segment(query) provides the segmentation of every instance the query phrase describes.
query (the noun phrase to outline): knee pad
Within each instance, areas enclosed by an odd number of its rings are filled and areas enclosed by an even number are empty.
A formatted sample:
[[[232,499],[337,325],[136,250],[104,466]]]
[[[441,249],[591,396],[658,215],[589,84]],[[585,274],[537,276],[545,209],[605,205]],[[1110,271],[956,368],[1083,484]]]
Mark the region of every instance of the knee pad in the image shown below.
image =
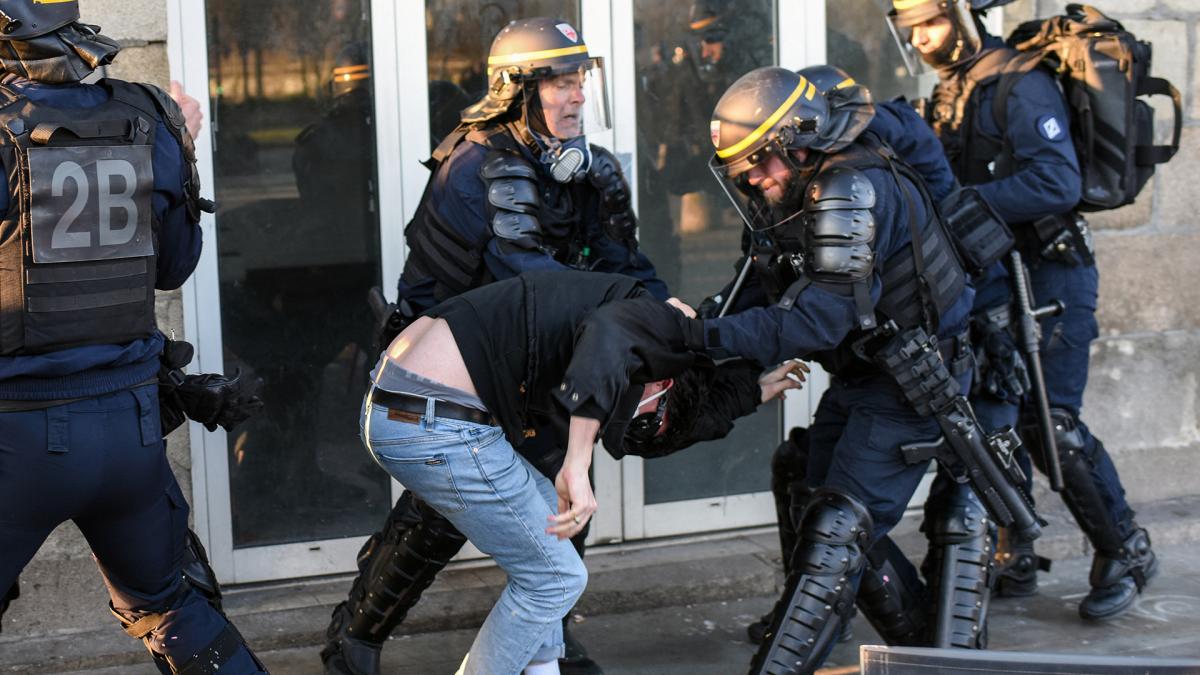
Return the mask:
[[[199,650],[178,654],[164,647],[174,643],[164,638],[155,639],[154,633],[173,611],[186,612],[185,603],[194,591],[190,583],[178,583],[175,591],[165,600],[161,606],[138,610],[118,610],[109,602],[110,612],[118,619],[127,635],[143,641],[152,656],[159,671],[167,675],[183,673],[190,675],[214,675],[232,659],[244,652],[249,661],[256,667],[255,673],[267,673],[266,669],[246,643],[244,639],[231,622],[222,615],[225,626],[210,642]]]
[[[986,648],[986,621],[989,602],[993,559],[989,522],[986,511],[967,485],[957,484],[927,503],[925,521],[922,527],[930,546],[922,568],[933,601],[928,608],[932,647]]]
[[[219,613],[223,615],[222,598],[222,593],[214,571],[211,566],[207,553],[196,533],[189,528],[187,532],[187,542],[181,571],[185,581],[198,593]]]
[[[1051,423],[1060,464],[1064,473],[1064,480],[1069,465],[1073,466],[1084,457],[1085,441],[1078,419],[1071,411],[1061,408],[1050,408]],[[1025,416],[1020,425],[1020,434],[1023,444],[1027,446],[1036,467],[1045,475],[1047,471],[1042,443],[1041,431],[1037,419]]]
[[[798,526],[799,541],[782,597],[776,606],[773,620],[752,663],[751,674],[812,672],[836,638],[841,624],[852,612],[857,580],[866,564],[866,548],[871,540],[873,525],[868,509],[852,496],[837,489],[822,488],[815,490]]]
[[[926,635],[926,610],[925,589],[913,570],[907,575],[900,568],[912,568],[903,553],[890,537],[884,536],[868,551],[866,564],[857,595],[857,607],[890,646],[922,646],[928,643]]]

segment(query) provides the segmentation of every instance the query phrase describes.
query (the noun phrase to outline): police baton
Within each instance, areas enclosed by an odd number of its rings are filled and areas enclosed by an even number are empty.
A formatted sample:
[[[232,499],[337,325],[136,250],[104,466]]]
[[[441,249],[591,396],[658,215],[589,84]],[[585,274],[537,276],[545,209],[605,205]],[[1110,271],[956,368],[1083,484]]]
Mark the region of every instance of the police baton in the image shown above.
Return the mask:
[[[1033,402],[1037,418],[1043,459],[1051,489],[1059,493],[1063,487],[1062,470],[1056,442],[1040,354],[1041,331],[1039,321],[1043,317],[1060,315],[1066,306],[1057,299],[1042,307],[1035,307],[1028,271],[1019,252],[1014,249],[1009,253],[1015,285],[1018,314],[1017,328],[1030,376]]]
[[[732,306],[745,282],[747,276],[754,259],[752,255],[747,254],[745,261],[740,270],[734,282],[717,315],[718,318],[725,316]]]

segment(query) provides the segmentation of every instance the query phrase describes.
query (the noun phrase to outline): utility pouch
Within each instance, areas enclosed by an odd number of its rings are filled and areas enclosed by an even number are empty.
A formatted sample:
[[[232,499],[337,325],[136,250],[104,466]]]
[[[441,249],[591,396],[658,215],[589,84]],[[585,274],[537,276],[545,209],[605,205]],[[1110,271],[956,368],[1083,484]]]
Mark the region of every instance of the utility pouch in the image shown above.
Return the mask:
[[[1005,255],[1015,243],[1013,233],[994,210],[974,188],[967,187],[957,190],[945,198],[939,206],[945,224],[967,271],[972,274],[979,274]]]
[[[1032,225],[1038,244],[1037,252],[1044,259],[1058,262],[1072,266],[1091,265],[1095,263],[1093,242],[1090,228],[1083,216],[1075,212],[1050,216],[1035,221]]]
[[[948,406],[959,393],[959,387],[946,365],[938,349],[936,336],[929,336],[921,326],[903,330],[875,353],[873,359],[876,364],[895,379],[909,404],[922,416],[932,416],[935,412]]]

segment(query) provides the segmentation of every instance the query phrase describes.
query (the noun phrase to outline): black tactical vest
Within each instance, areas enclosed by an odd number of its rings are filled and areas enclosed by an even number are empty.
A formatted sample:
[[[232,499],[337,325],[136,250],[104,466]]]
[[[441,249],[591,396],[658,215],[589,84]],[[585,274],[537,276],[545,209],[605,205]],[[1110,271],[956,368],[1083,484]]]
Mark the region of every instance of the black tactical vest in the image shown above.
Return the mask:
[[[931,103],[932,128],[943,145],[947,159],[957,179],[964,185],[976,185],[1011,175],[1015,169],[1013,150],[1005,140],[1002,128],[1000,137],[985,133],[979,126],[980,98],[974,95],[977,88],[996,82],[1005,74],[1014,70],[1029,70],[1033,65],[1017,51],[1008,47],[997,47],[984,51],[968,66],[957,71],[952,78],[942,81],[935,87]],[[996,106],[1006,105],[1004,101],[993,101]]]
[[[410,249],[402,276],[406,283],[416,283],[431,277],[435,280],[434,297],[440,301],[494,280],[484,262],[483,251],[486,241],[472,242],[459,235],[454,227],[441,221],[430,204],[432,177],[426,187],[416,213],[404,230]],[[537,219],[544,251],[559,262],[570,267],[587,269],[587,248],[582,215],[591,205],[599,209],[598,192],[587,182],[563,184],[542,177],[537,195],[529,197],[537,200]],[[460,128],[446,138],[426,164],[433,174],[460,143],[467,141],[483,144],[492,153],[507,153],[522,162],[529,162],[506,126],[493,126],[483,129]],[[490,223],[494,213],[490,211],[485,216]]]
[[[864,133],[855,143],[835,155],[828,156],[819,167],[817,175],[843,168],[858,170],[881,169],[890,172],[909,207],[907,221],[896,225],[908,228],[912,241],[881,262],[874,263],[882,275],[882,293],[874,308],[873,324],[866,324],[851,332],[836,349],[812,355],[829,373],[845,376],[875,369],[862,356],[860,343],[873,325],[893,321],[901,328],[921,326],[931,334],[936,334],[941,314],[953,305],[965,288],[966,275],[923,182],[912,168],[896,157],[889,146],[872,133]],[[787,308],[804,286],[811,284],[836,292],[854,295],[861,315],[871,310],[864,306],[868,298],[870,278],[850,284],[811,281],[801,273],[796,282],[764,284],[770,297],[770,287],[789,287],[778,301]],[[801,258],[808,253],[803,250],[790,250],[806,238],[802,232],[780,232],[776,238],[785,255]],[[788,265],[779,265],[776,269],[785,274],[806,267],[802,261]],[[915,205],[923,204],[927,218],[922,222],[915,217]]]
[[[154,306],[158,231],[160,224],[152,209],[153,177],[152,157],[158,108],[148,92],[138,85],[114,80],[100,81],[110,94],[110,101],[90,109],[59,109],[37,104],[0,84],[0,157],[8,178],[9,206],[0,227],[0,355],[27,355],[92,344],[121,344],[151,335],[155,329]]]

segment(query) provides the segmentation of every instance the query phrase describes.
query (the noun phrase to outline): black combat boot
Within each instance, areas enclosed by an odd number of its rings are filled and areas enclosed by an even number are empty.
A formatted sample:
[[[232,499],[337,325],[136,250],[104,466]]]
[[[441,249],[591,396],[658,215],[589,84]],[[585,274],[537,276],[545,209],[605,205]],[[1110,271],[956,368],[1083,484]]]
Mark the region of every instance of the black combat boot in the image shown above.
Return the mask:
[[[1038,571],[1050,571],[1051,562],[1049,559],[1036,555],[1032,542],[1009,540],[1008,545],[1012,547],[1008,550],[999,551],[996,558],[997,568],[997,580],[993,596],[998,597],[1029,597],[1038,593]]]
[[[565,644],[565,657],[559,660],[559,667],[561,675],[603,675],[603,670],[589,656],[586,649],[573,635],[568,628],[570,615],[564,619],[563,635]]]
[[[1080,604],[1079,611],[1081,617],[1088,620],[1101,620],[1119,615],[1132,605],[1136,597],[1158,571],[1158,565],[1147,531],[1139,528],[1125,540],[1119,551],[1107,552],[1096,551],[1089,579],[1092,589]]]

